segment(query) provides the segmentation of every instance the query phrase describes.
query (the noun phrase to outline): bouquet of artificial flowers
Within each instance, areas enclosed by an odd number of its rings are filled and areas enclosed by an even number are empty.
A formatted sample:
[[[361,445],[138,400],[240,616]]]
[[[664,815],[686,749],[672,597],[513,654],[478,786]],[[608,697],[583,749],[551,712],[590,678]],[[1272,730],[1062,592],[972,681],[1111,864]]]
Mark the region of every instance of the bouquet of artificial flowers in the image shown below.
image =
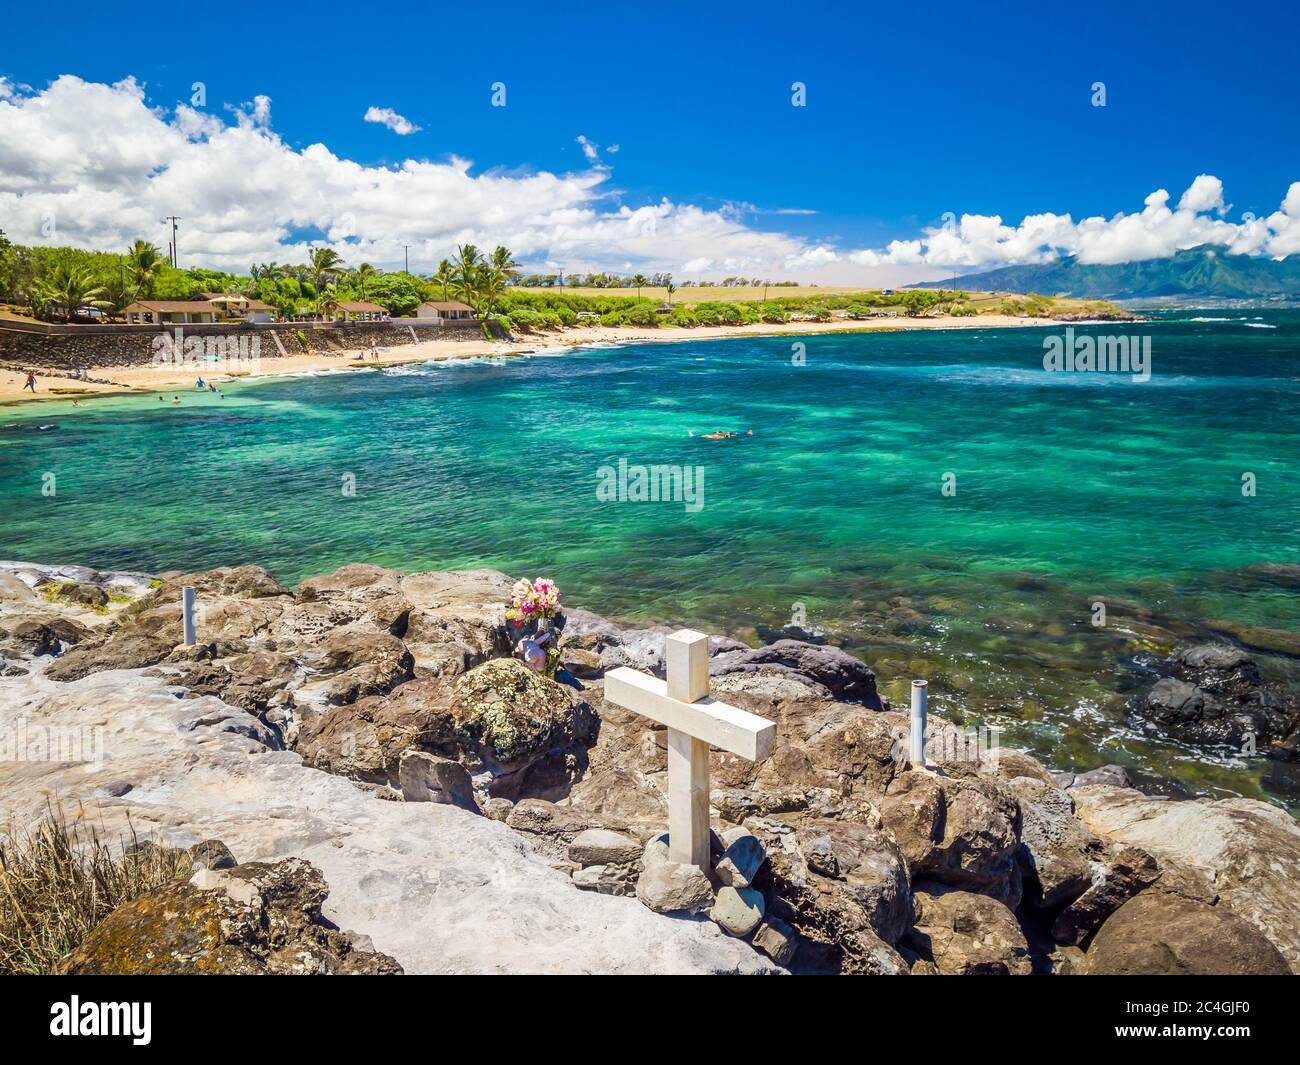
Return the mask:
[[[559,630],[563,628],[563,617],[559,611],[560,591],[552,580],[540,578],[532,582],[522,579],[514,585],[506,616],[517,629],[524,630],[515,649],[529,668],[553,678],[558,667],[560,654],[558,646]]]
[[[523,579],[517,581],[512,590],[511,604],[505,616],[514,623],[516,627],[521,627],[527,622],[553,618],[557,616],[560,597],[560,591],[551,579],[539,578],[533,582]]]

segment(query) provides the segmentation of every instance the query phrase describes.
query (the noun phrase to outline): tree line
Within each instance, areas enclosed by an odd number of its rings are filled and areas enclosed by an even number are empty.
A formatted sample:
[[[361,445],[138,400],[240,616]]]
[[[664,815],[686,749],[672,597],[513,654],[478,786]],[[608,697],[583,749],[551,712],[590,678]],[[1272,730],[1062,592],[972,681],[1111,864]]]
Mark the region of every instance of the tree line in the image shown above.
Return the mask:
[[[157,246],[139,239],[119,254],[60,247],[28,247],[10,243],[0,233],[0,300],[23,307],[38,320],[69,321],[91,310],[112,316],[138,300],[192,300],[207,292],[239,293],[272,306],[281,317],[308,315],[332,318],[343,302],[373,302],[395,317],[411,316],[424,301],[464,302],[478,319],[499,318],[507,329],[529,331],[576,325],[580,315],[608,326],[704,326],[786,322],[795,317],[824,321],[841,312],[855,318],[885,311],[915,317],[941,309],[951,313],[974,314],[965,293],[930,290],[780,296],[761,300],[715,300],[673,304],[678,287],[670,274],[568,275],[564,288],[608,289],[609,295],[571,292],[543,282],[546,275],[525,275],[510,249],[500,245],[490,251],[464,243],[429,275],[384,271],[364,262],[352,267],[332,248],[311,248],[304,262],[286,264],[266,262],[252,264],[247,276],[203,268],[175,269]],[[779,289],[795,283],[736,277],[728,287]],[[666,294],[666,300],[641,298],[646,287]]]

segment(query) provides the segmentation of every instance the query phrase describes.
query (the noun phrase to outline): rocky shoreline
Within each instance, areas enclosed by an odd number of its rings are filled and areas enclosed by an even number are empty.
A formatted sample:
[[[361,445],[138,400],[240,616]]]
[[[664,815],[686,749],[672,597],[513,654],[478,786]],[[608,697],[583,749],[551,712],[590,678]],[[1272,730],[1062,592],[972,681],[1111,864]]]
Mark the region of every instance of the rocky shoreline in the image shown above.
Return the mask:
[[[932,716],[934,764],[917,768],[903,757],[907,719],[881,699],[871,667],[838,648],[783,637],[757,648],[723,637],[711,638],[712,692],[778,724],[775,751],[760,763],[712,753],[714,864],[711,875],[667,862],[665,732],[603,699],[603,673],[621,664],[662,675],[665,627],[625,628],[583,610],[568,609],[561,660],[570,683],[554,684],[513,661],[504,610],[513,581],[499,572],[409,573],[356,564],[288,589],[254,566],[155,576],[0,562],[0,726],[23,751],[0,764],[0,791],[20,828],[39,823],[49,801],[159,845],[219,852],[188,880],[114,910],[68,963],[75,972],[137,971],[164,946],[172,971],[468,972],[1209,973],[1300,971],[1300,828],[1287,812],[1252,799],[1174,800],[1134,790],[1120,768],[1054,774],[1028,754],[1006,749],[967,754],[957,728]],[[1245,652],[1227,643],[1179,648],[1138,703],[1154,722],[1209,744],[1236,743],[1246,732],[1293,751],[1300,706],[1294,693],[1263,684]],[[181,646],[180,593],[195,586],[200,605],[198,646]],[[211,912],[227,914],[214,939],[159,914]],[[70,737],[103,745],[96,761],[52,749]]]

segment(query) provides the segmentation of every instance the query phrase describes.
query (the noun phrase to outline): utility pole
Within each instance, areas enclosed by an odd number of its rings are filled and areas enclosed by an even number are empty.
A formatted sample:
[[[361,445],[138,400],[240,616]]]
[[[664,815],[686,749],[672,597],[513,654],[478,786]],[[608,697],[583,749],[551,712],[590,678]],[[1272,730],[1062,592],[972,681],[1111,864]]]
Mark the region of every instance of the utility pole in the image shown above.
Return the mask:
[[[172,238],[170,246],[171,254],[171,264],[174,268],[178,268],[177,222],[180,220],[178,216],[166,216],[164,221],[170,221],[172,226]]]
[[[409,275],[410,272],[409,267],[409,244],[403,244],[405,260],[405,272]]]

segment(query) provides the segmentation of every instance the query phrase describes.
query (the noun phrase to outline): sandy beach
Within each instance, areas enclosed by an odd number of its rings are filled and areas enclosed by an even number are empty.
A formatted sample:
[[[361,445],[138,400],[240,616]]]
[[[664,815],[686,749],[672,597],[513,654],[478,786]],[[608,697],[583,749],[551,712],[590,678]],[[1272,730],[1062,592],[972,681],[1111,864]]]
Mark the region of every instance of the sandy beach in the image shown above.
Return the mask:
[[[803,322],[691,328],[677,327],[640,329],[594,326],[581,326],[531,335],[511,343],[492,343],[480,340],[438,340],[379,349],[378,360],[364,359],[366,367],[399,365],[446,359],[523,354],[543,349],[598,344],[715,339],[740,336],[805,335],[829,332],[1027,327],[1060,324],[1048,319],[983,314],[977,317],[955,317],[876,319],[865,321],[837,320],[823,323]],[[43,375],[35,365],[37,393],[24,389],[25,375],[8,368],[0,369],[0,404],[37,401],[84,404],[99,397],[140,393],[173,392],[180,395],[192,390],[199,375],[219,388],[234,381],[315,372],[348,372],[358,369],[365,353],[361,349],[345,355],[306,354],[267,357],[229,371],[209,362],[185,367],[166,366],[92,367],[88,372],[95,381],[80,382],[65,376]]]

